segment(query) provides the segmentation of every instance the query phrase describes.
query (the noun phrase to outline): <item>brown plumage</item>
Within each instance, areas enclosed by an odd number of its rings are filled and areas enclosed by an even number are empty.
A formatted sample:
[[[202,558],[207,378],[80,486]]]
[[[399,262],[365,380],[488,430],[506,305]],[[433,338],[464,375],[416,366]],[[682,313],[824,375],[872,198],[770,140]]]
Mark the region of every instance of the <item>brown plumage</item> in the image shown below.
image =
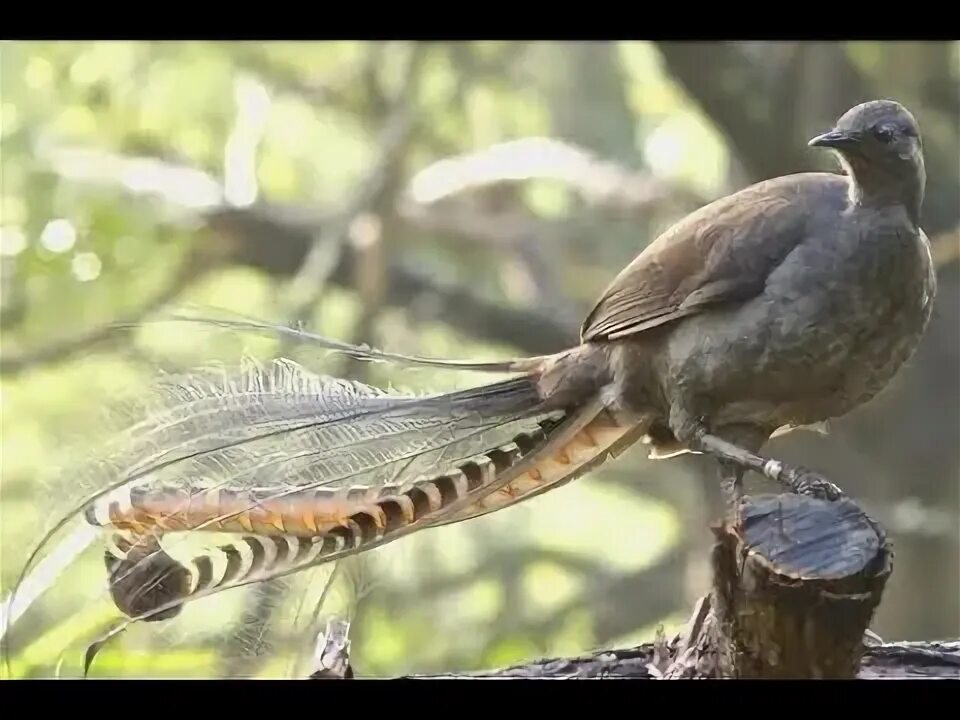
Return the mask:
[[[516,377],[465,391],[422,397],[389,394],[365,385],[318,377],[286,361],[219,377],[188,375],[161,386],[159,403],[130,434],[130,444],[95,470],[94,491],[64,516],[64,523],[80,513],[107,532],[134,533],[106,559],[115,586],[123,582],[123,607],[140,618],[160,618],[179,603],[239,583],[261,581],[382,545],[424,528],[470,519],[515,504],[569,482],[644,438],[655,458],[693,450],[715,456],[732,491],[748,468],[800,490],[833,496],[838,490],[817,475],[755,455],[776,432],[841,416],[880,393],[917,347],[929,321],[936,285],[927,239],[918,225],[925,180],[920,135],[913,117],[897,102],[879,101],[854,107],[812,145],[836,150],[848,174],[806,173],[770,179],[708,204],[665,231],[614,279],[583,322],[581,344],[554,355],[492,363],[457,362],[406,357],[348,345],[298,331],[238,320],[217,321],[222,325],[291,335],[304,342],[366,360],[511,373]],[[158,550],[131,558],[128,547],[149,548],[170,528],[228,530],[238,537],[213,577],[210,563],[197,561],[190,572]],[[128,579],[147,567],[153,583],[139,591],[116,572],[119,566]],[[174,581],[165,582],[157,564],[167,563]]]
[[[601,351],[609,357],[607,378],[624,409],[654,418],[649,438],[657,454],[685,448],[700,450],[697,433],[715,433],[756,452],[778,428],[814,424],[846,413],[879,393],[914,350],[929,320],[936,284],[926,236],[918,224],[925,180],[919,134],[913,117],[897,103],[880,101],[855,107],[840,119],[836,130],[810,143],[836,149],[848,174],[804,173],[764,181],[707,205],[668,229],[618,275],[590,312],[582,328],[583,352]]]
[[[806,236],[808,219],[815,215],[815,208],[826,203],[839,210],[838,198],[846,195],[847,183],[844,178],[824,173],[810,173],[778,178],[756,184],[705,206],[687,216],[658,237],[616,277],[600,298],[581,326],[582,342],[610,341],[638,334],[721,304],[747,301],[761,292],[769,275]]]

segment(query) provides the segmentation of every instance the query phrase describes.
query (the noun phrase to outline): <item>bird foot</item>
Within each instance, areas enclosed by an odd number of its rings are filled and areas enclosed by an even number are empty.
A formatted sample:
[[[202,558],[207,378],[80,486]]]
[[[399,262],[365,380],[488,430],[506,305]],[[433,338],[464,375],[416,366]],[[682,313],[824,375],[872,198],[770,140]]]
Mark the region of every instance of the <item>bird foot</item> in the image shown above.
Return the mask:
[[[794,493],[834,502],[844,496],[842,490],[822,476],[805,468],[789,466],[779,461],[759,456],[723,439],[700,430],[694,435],[692,447],[709,454],[721,461],[721,465],[728,463],[745,470],[753,470],[785,486]],[[732,497],[733,493],[727,492],[725,487],[725,496]]]
[[[775,460],[769,460],[764,465],[763,474],[767,477],[784,485],[795,493],[829,501],[835,501],[843,497],[843,491],[837,486],[815,472],[799,467],[788,467]]]

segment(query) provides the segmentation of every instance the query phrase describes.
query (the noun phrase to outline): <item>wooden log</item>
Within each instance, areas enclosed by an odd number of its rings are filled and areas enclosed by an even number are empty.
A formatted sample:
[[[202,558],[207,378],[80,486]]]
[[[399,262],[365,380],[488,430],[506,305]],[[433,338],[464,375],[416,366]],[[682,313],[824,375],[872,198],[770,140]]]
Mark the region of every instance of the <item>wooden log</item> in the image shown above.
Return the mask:
[[[656,667],[657,643],[647,643],[631,648],[609,649],[574,657],[542,659],[509,667],[464,673],[425,674],[404,676],[400,679],[621,679],[654,680],[664,676]],[[960,640],[942,641],[889,643],[867,648],[856,679],[867,680],[890,679],[947,679],[960,680]]]
[[[678,636],[668,643],[664,639],[630,648],[606,649],[571,657],[542,658],[511,666],[477,671],[404,675],[395,679],[621,679],[652,680],[666,677],[662,670],[678,658],[683,636]],[[944,641],[882,643],[866,647],[856,678],[864,680],[891,679],[960,679],[960,640]],[[314,667],[308,679],[349,679],[355,676],[349,658],[349,646],[328,624],[326,633],[320,633]],[[699,605],[709,609],[709,595]]]
[[[917,643],[867,643],[868,628],[892,569],[892,553],[883,529],[847,497],[831,502],[789,494],[746,497],[738,507],[736,517],[715,529],[716,540],[713,551],[714,589],[698,603],[685,631],[668,642],[665,638],[633,648],[605,650],[574,657],[543,659],[509,667],[475,672],[409,675],[402,679],[545,679],[628,678],[634,679],[729,678],[859,679],[930,678],[960,679],[960,641]],[[320,636],[318,655],[338,656],[338,667],[350,667],[342,637],[332,646]],[[351,677],[342,671],[314,673],[311,677]]]
[[[696,614],[680,647],[675,663],[664,671],[664,677],[723,677],[769,679],[849,679],[856,678],[865,649],[864,638],[892,570],[892,553],[883,530],[848,497],[832,502],[787,493],[743,498],[734,519],[715,529],[716,541],[713,551],[713,590],[709,598],[709,611]]]

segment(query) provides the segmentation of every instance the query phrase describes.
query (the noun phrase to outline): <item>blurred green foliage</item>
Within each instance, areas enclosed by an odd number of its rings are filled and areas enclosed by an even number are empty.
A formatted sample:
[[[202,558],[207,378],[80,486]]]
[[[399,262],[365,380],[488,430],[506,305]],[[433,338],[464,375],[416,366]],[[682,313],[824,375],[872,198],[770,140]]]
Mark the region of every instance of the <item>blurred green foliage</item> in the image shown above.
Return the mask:
[[[51,148],[73,147],[162,160],[203,171],[223,183],[245,161],[253,162],[255,198],[335,212],[376,159],[377,137],[409,46],[403,43],[8,42],[0,45],[2,183],[0,187],[3,354],[29,353],[145,307],[170,286],[208,232],[169,204],[112,183],[69,178],[49,162]],[[426,532],[375,552],[366,571],[374,587],[358,601],[349,587],[338,601],[354,613],[354,658],[358,674],[377,675],[498,666],[546,654],[578,653],[604,642],[650,639],[657,620],[675,629],[687,616],[689,595],[678,596],[673,608],[617,637],[597,633],[596,615],[607,600],[598,580],[644,572],[684,543],[683,519],[673,505],[611,481],[624,467],[602,471],[530,503],[473,522]],[[99,346],[2,378],[1,580],[6,594],[51,516],[52,490],[79,458],[88,458],[110,430],[96,420],[106,403],[147,383],[157,366],[184,368],[220,360],[233,364],[245,353],[267,358],[281,349],[275,341],[176,325],[146,325],[116,345]],[[551,93],[551,67],[566,51],[552,44],[430,43],[415,96],[421,125],[404,154],[404,179],[436,160],[514,138],[555,134],[560,105],[578,101]],[[614,45],[612,57],[622,76],[630,134],[615,159],[706,198],[729,188],[732,161],[724,135],[667,71],[654,44],[637,42]],[[187,607],[175,642],[153,627],[136,627],[101,651],[93,673],[99,676],[206,676],[227,673],[230,636],[241,634],[252,598],[232,591]],[[390,224],[383,230],[391,257],[409,257],[430,276],[521,307],[522,296],[484,248],[429,239]],[[64,646],[83,643],[107,618],[103,606],[78,606],[69,592],[55,589],[19,631],[14,674],[50,675]],[[170,303],[223,309],[284,322],[284,280],[251,265],[226,264],[194,278]],[[557,250],[559,283],[582,308],[648,237],[608,219],[609,244],[587,231]],[[386,306],[377,310],[373,342],[394,351],[448,357],[504,357],[517,348],[472,340],[470,327],[453,328]],[[272,610],[271,649],[243,650],[253,657],[242,673],[288,676],[292,660],[309,651],[317,628]],[[350,288],[328,287],[309,317],[310,327],[328,336],[350,339],[366,305]],[[563,184],[539,180],[522,185],[517,202],[540,219],[569,219],[581,207]],[[468,374],[440,374],[364,367],[368,382],[439,390],[476,381]],[[70,574],[69,582],[95,589],[105,581],[99,556],[94,552]],[[294,348],[293,357],[317,370],[341,372],[339,361]],[[857,63],[878,63],[876,45],[858,49]]]
[[[391,75],[403,46],[375,48],[363,43],[67,43],[8,43],[3,46],[3,227],[5,248],[14,233],[26,241],[3,256],[4,263],[15,263],[15,320],[4,327],[4,351],[30,349],[99,325],[145,304],[168,284],[193,240],[192,228],[161,222],[162,212],[151,199],[126,195],[117,187],[70,181],[52,171],[37,148],[48,143],[162,158],[222,177],[243,80],[269,89],[269,111],[256,152],[257,192],[272,200],[335,208],[372,161],[378,124],[370,87],[387,96],[399,80]],[[92,420],[103,401],[133,392],[151,376],[145,353],[182,368],[219,359],[234,363],[243,352],[267,356],[278,349],[272,341],[212,335],[203,329],[161,324],[144,327],[131,341],[138,355],[94,348],[68,360],[3,379],[3,588],[8,592],[50,512],[46,484],[105,438]],[[543,652],[574,652],[594,644],[583,576],[553,562],[530,562],[517,579],[520,596],[507,598],[494,568],[475,580],[397,611],[379,601],[376,590],[360,604],[354,651],[358,672],[375,674],[509,663]],[[669,509],[591,481],[561,491],[531,509],[522,507],[463,527],[444,528],[376,553],[376,585],[405,588],[413,599],[419,586],[469,574],[494,547],[506,552],[528,547],[550,549],[622,572],[651,563],[675,541],[678,526]],[[411,147],[410,169],[439,158],[436,147],[467,152],[508,138],[550,134],[549,108],[535,84],[520,84],[491,71],[466,84],[451,59],[460,47],[435,48],[426,61],[420,98],[433,138]],[[255,317],[280,319],[279,282],[252,268],[224,267],[193,283],[176,301],[188,305],[225,308]],[[190,636],[185,645],[150,651],[124,639],[98,657],[95,675],[216,675],[210,652]],[[104,609],[76,612],[69,597],[53,592],[44,608],[53,629],[18,655],[19,668],[48,674],[62,649],[102,621]],[[716,154],[721,146],[699,123],[657,67],[654,55],[628,50],[628,69],[676,134],[688,133],[699,150]],[[512,350],[471,343],[468,333],[433,324],[406,331],[407,320],[385,311],[382,321],[390,349],[442,356],[496,356]],[[349,337],[360,307],[352,292],[329,289],[313,315],[313,326],[334,337]],[[409,372],[397,375],[375,367],[371,381],[436,388],[473,380]],[[527,196],[535,212],[562,216],[566,198],[541,182]],[[525,637],[524,624],[573,603],[546,641]],[[196,605],[214,608],[212,618],[227,634],[239,621],[242,603],[229,615],[227,594]],[[319,102],[283,86],[284,79],[306,84],[319,78],[336,102]],[[493,68],[510,48],[501,43],[477,43],[467,50]],[[103,582],[101,565],[93,557],[77,581],[89,586]],[[675,171],[703,182],[703,174],[689,171],[696,150],[688,145]],[[68,238],[57,240],[48,227],[62,217]],[[459,83],[462,102],[451,102]]]

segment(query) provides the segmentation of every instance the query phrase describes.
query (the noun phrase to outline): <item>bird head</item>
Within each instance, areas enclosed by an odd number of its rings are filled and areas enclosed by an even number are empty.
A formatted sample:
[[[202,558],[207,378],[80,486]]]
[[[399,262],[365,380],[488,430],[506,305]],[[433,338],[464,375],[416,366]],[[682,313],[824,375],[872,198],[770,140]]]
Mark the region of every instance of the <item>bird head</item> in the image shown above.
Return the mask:
[[[828,148],[837,152],[844,167],[856,186],[854,195],[861,198],[903,202],[911,213],[918,213],[926,181],[920,131],[915,118],[902,104],[891,100],[874,100],[853,107],[840,117],[833,129],[810,140],[810,147]]]

